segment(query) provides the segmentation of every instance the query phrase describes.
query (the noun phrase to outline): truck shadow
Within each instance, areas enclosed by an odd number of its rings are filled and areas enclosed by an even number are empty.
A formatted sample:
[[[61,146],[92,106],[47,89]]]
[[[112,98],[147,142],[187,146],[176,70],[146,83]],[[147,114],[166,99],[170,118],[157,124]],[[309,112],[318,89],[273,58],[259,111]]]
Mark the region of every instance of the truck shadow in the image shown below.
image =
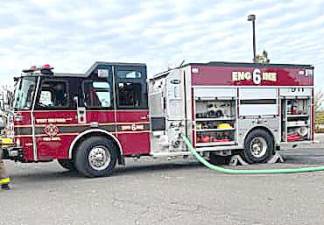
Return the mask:
[[[84,179],[88,180],[97,179],[109,179],[110,177],[94,178],[90,178],[88,179],[81,175],[75,171],[57,171],[55,167],[48,171],[45,166],[44,170],[40,169],[21,173],[15,173],[11,174],[13,181],[17,181],[20,183],[29,182],[27,183],[33,182],[37,183],[42,182],[47,182],[55,180],[63,180],[61,181]],[[118,166],[111,177],[122,176],[132,175],[136,174],[145,175],[148,173],[156,173],[166,171],[179,170],[194,169],[202,167],[201,163],[195,162],[189,162],[185,163],[157,163],[145,165],[134,165]],[[58,165],[58,169],[60,169]]]
[[[94,178],[97,179],[108,179],[112,177],[122,177],[126,176],[137,175],[144,176],[148,174],[158,174],[162,172],[166,172],[184,170],[192,170],[200,168],[205,168],[203,165],[196,161],[190,161],[158,162],[150,161],[149,163],[144,161],[144,165],[140,160],[137,162],[127,162],[125,166],[117,166],[112,176],[110,177]],[[11,174],[14,181],[16,180],[20,183],[29,182],[27,183],[33,182],[37,183],[42,182],[48,182],[56,180],[60,180],[65,182],[69,180],[93,180],[91,179],[87,179],[75,171],[62,171],[58,165],[51,165],[50,169],[44,165],[44,167],[35,169],[27,170],[22,172]],[[299,167],[316,166],[324,166],[324,155],[316,154],[305,155],[295,154],[285,154],[283,155],[285,162],[278,164],[278,167],[282,168],[287,166],[287,168]],[[260,169],[260,166],[265,169],[266,164],[261,164],[259,165],[250,165],[248,169]],[[230,167],[226,165],[218,165],[221,166],[225,166],[232,169],[244,169],[246,166],[240,166]],[[270,167],[274,167],[277,165],[273,165]]]
[[[117,168],[114,174],[120,176],[120,175],[141,174],[152,173],[166,171],[192,169],[203,167],[203,165],[198,162],[194,161],[195,162],[190,161],[192,162],[186,162],[176,163],[178,162],[172,163],[157,163],[146,165],[125,165],[127,166]]]
[[[324,166],[324,155],[315,154],[305,155],[295,155],[289,154],[291,155],[283,155],[284,160],[285,160],[284,164],[294,165],[292,164],[300,165],[304,165],[305,167],[311,165]]]

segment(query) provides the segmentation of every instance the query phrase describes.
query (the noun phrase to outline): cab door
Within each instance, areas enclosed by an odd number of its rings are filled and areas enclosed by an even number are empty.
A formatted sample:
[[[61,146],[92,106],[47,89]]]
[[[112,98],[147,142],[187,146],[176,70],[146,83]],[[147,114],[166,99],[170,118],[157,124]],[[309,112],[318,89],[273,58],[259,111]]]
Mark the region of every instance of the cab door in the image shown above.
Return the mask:
[[[75,125],[78,123],[77,116],[76,105],[72,98],[70,83],[68,79],[52,78],[43,77],[41,80],[33,112],[35,130],[34,135],[37,152],[37,157],[39,161],[44,161],[59,158],[67,158],[68,149],[70,144],[77,135],[79,131],[80,127]]]
[[[141,64],[139,65],[118,65],[114,66],[114,77],[116,101],[116,118],[117,130],[116,134],[122,146],[124,155],[150,154],[150,128],[149,117],[147,88],[146,77],[146,66]]]

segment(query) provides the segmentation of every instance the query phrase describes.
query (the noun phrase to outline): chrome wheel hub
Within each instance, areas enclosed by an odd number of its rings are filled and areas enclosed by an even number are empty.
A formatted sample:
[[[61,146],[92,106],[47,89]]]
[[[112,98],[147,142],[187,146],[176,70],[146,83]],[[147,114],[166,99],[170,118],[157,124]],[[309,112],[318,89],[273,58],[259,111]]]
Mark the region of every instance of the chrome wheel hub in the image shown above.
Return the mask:
[[[107,168],[111,160],[111,158],[110,154],[108,150],[105,146],[96,146],[91,149],[88,156],[89,165],[94,169],[97,170],[103,170]]]
[[[252,139],[250,146],[250,150],[252,155],[257,158],[261,158],[262,157],[266,154],[268,146],[266,140],[264,138],[260,137],[254,137],[256,138]]]

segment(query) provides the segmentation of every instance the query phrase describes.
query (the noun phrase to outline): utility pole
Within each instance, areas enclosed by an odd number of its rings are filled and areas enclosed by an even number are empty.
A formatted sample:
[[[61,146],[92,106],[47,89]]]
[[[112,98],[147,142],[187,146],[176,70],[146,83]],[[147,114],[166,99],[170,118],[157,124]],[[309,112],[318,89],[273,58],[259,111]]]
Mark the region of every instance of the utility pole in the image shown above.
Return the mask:
[[[250,14],[249,16],[248,14],[248,21],[252,21],[253,37],[253,61],[255,64],[256,60],[256,44],[255,25],[256,16],[254,14]]]

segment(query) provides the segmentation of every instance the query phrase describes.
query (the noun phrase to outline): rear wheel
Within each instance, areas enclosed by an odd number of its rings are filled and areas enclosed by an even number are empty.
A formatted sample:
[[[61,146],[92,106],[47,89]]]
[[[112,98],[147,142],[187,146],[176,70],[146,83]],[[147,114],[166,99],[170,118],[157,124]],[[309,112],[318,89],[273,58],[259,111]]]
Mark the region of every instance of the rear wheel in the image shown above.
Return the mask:
[[[58,159],[58,163],[64,168],[71,171],[75,170],[75,168],[73,160],[65,159]]]
[[[270,158],[274,153],[274,141],[272,136],[266,131],[262,129],[257,129],[255,130],[254,130],[246,137],[244,147],[244,151],[242,152],[242,156],[245,160],[246,161],[251,164],[254,163],[262,163],[268,161]]]
[[[111,175],[116,165],[117,155],[117,150],[113,142],[107,138],[101,137],[90,137],[82,142],[79,146],[75,155],[74,165],[79,172],[83,175],[89,177],[98,177],[107,176]]]

